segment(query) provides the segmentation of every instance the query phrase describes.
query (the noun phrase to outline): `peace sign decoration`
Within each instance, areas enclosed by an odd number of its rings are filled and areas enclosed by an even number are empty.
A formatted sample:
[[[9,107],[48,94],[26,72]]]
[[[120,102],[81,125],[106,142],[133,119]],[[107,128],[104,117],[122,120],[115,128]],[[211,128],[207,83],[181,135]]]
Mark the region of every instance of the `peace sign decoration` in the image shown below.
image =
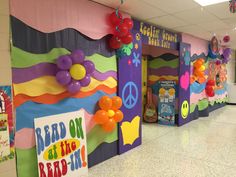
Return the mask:
[[[136,84],[134,82],[130,81],[131,82],[127,82],[122,90],[122,95],[123,105],[128,109],[132,109],[136,104],[138,100],[138,88]]]

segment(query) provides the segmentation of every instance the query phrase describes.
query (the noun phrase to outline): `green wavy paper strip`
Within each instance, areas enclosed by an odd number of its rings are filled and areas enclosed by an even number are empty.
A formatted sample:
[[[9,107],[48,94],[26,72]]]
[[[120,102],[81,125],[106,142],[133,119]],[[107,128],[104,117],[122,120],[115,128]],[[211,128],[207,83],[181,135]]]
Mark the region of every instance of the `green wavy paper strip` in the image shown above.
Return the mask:
[[[49,53],[45,54],[35,54],[24,51],[16,47],[12,46],[11,50],[12,66],[14,68],[25,68],[30,67],[36,65],[40,63],[55,63],[55,59],[62,55],[65,55],[70,53],[71,52],[66,49],[62,48],[56,48],[52,49]],[[117,71],[117,66],[116,57],[115,55],[109,58],[107,58],[99,54],[94,54],[90,56],[86,56],[86,59],[92,61],[95,65],[96,70],[103,73],[109,71]],[[101,61],[105,61],[106,62],[101,62]]]
[[[43,54],[35,54],[24,51],[16,47],[12,46],[11,49],[12,67],[17,68],[23,68],[30,67],[37,64],[42,63],[55,63],[55,59],[61,55],[65,55],[70,53],[71,52],[66,49],[62,48],[56,48],[52,49],[49,53]]]
[[[202,99],[204,100],[200,100],[197,105],[198,105],[198,110],[201,111],[207,108],[209,104],[208,100],[206,99]],[[190,113],[194,112],[195,108],[196,108],[196,104],[191,104],[190,107]]]
[[[210,105],[213,106],[215,104],[220,103],[218,104],[225,103],[228,101],[228,97],[226,97],[222,99],[217,99],[213,101],[210,102]]]
[[[109,133],[104,132],[101,127],[100,125],[96,125],[87,135],[87,151],[88,155],[92,153],[99,145],[105,142],[107,143],[111,143],[117,140],[118,140],[118,132],[117,127],[115,128],[113,132]]]
[[[16,147],[17,161],[17,173],[19,177],[38,177],[37,157],[36,151],[36,147],[35,147],[28,149],[25,150],[21,149],[17,149]]]
[[[179,65],[179,59],[177,58],[173,60],[169,61],[166,61],[160,58],[157,58],[157,59],[150,61],[148,67],[151,68],[155,69],[163,67],[177,68]]]

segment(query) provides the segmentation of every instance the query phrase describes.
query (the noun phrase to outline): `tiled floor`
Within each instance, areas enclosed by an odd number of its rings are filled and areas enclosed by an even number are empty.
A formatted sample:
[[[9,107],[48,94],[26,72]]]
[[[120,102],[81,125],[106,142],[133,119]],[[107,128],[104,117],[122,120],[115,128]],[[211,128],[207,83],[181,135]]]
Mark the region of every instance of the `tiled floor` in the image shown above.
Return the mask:
[[[236,106],[228,106],[211,113],[209,117],[199,119],[181,127],[170,127],[153,124],[143,124],[143,144],[139,147],[124,154],[113,158],[89,169],[89,177],[96,177],[236,177]]]

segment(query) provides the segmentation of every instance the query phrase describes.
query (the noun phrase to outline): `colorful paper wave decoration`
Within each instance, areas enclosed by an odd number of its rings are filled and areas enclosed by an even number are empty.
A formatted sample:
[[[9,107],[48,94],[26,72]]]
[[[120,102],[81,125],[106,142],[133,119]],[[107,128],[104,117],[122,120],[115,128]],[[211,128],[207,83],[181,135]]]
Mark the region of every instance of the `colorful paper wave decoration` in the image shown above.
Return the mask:
[[[156,58],[162,59],[166,61],[171,61],[176,59],[177,58],[179,57],[174,54],[170,53],[165,53],[163,54],[158,56],[152,57],[154,56],[149,56],[148,60],[150,61],[154,60],[158,59]]]
[[[148,67],[149,68],[156,69],[164,67],[177,68],[178,68],[179,64],[179,59],[177,58],[173,60],[169,61],[164,60],[160,58],[157,58],[149,62]]]
[[[77,49],[82,49],[86,56],[89,56],[95,53],[101,54],[106,57],[110,57],[116,54],[114,51],[110,50],[107,41],[112,35],[107,35],[102,38],[98,40],[89,39],[88,37],[73,29],[69,28],[63,30],[50,33],[45,33],[38,31],[34,29],[30,26],[28,26],[19,20],[12,16],[11,15],[12,37],[12,41],[14,46],[28,52],[40,54],[44,53],[48,53],[50,51],[54,48],[65,48],[68,50],[73,51]]]
[[[18,107],[28,101],[31,101],[36,103],[45,104],[54,104],[64,99],[69,98],[84,98],[92,95],[96,93],[97,92],[103,92],[106,94],[115,94],[117,91],[117,87],[111,88],[108,87],[104,85],[99,85],[99,86],[95,88],[95,89],[88,92],[79,92],[76,94],[71,94],[68,92],[64,92],[60,94],[56,95],[46,94],[44,94],[40,96],[32,97],[22,94],[16,95],[14,98],[14,106],[17,107]]]
[[[24,51],[19,48],[12,46],[11,51],[12,62],[12,66],[14,69],[25,68],[29,69],[31,67],[37,67],[38,64],[55,64],[56,60],[59,56],[68,54],[71,52],[66,49],[62,48],[54,48],[50,51],[47,53],[41,54],[37,54],[31,53]],[[97,71],[103,73],[107,72],[108,71],[117,71],[117,68],[116,55],[113,55],[109,57],[106,57],[100,54],[94,53],[91,54],[86,56],[86,60],[89,60],[93,62]],[[50,66],[46,66],[48,67],[52,67],[52,65]],[[43,71],[39,71],[42,72],[44,72]],[[45,71],[46,69],[43,70]]]
[[[100,91],[92,95],[85,98],[79,98],[81,99],[75,98],[66,98],[55,104],[40,104],[30,101],[26,102],[20,106],[16,108],[16,129],[17,131],[23,128],[33,128],[34,122],[33,124],[34,118],[41,117],[58,114],[62,113],[75,111],[84,108],[88,113],[93,114],[97,109],[97,103],[101,96],[106,95],[104,92]],[[115,94],[111,94],[110,97],[117,95]]]
[[[85,0],[81,0],[71,1],[69,4],[67,0],[60,0],[58,3],[58,0],[41,0],[40,2],[37,0],[21,0],[20,2],[12,0],[10,2],[11,9],[10,10],[10,14],[15,17],[19,19],[31,27],[43,32],[48,33],[65,29],[66,28],[73,28],[79,31],[85,35],[93,39],[99,39],[108,34],[113,33],[108,22],[107,24],[107,15],[113,12],[114,10],[90,1]],[[123,14],[124,17],[130,17],[129,15]],[[44,12],[39,14],[34,12]],[[84,17],[86,13],[86,18]]]
[[[42,95],[46,94],[50,94],[55,95],[60,94],[66,91],[66,88],[62,86],[56,81],[55,77],[49,76],[44,76],[30,81],[28,82],[17,84],[13,84],[14,89],[14,93],[15,95],[22,94],[27,95],[33,97]],[[100,85],[104,85],[110,88],[113,88],[117,86],[117,82],[114,78],[110,77],[104,81],[99,81],[93,78],[91,78],[91,81],[88,87],[82,87],[81,90],[83,92],[88,92],[93,90]]]
[[[163,67],[161,68],[156,69],[150,68],[148,70],[149,75],[163,76],[164,75],[178,76],[178,68]]]
[[[178,80],[178,76],[164,75],[163,76],[149,75],[148,78],[149,81],[154,82],[158,81],[159,80]]]

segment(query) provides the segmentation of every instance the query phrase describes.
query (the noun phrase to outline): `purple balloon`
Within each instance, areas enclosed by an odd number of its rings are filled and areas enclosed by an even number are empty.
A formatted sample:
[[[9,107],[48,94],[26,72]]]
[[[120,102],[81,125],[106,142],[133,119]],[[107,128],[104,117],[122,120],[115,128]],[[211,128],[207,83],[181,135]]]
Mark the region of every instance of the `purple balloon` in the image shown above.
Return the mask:
[[[67,71],[59,71],[58,73],[57,71],[56,78],[57,82],[62,85],[66,85],[70,83],[71,79],[70,73]]]
[[[60,56],[57,60],[57,64],[58,68],[63,69],[61,70],[66,70],[70,69],[71,65],[72,67],[72,62],[71,58],[67,55],[62,55],[64,56]]]
[[[76,50],[72,52],[70,56],[72,59],[73,64],[79,64],[83,63],[83,62],[85,58],[84,52],[81,50]]]
[[[79,81],[73,81],[67,86],[67,90],[71,93],[73,94],[78,92],[79,91],[80,91],[81,86]]]
[[[88,73],[81,81],[80,79],[80,83],[82,87],[85,87],[89,85],[91,81],[90,75]]]
[[[86,60],[86,62],[85,60],[83,64],[86,70],[87,75],[88,74],[92,74],[95,70],[95,68],[94,63],[88,60]]]

